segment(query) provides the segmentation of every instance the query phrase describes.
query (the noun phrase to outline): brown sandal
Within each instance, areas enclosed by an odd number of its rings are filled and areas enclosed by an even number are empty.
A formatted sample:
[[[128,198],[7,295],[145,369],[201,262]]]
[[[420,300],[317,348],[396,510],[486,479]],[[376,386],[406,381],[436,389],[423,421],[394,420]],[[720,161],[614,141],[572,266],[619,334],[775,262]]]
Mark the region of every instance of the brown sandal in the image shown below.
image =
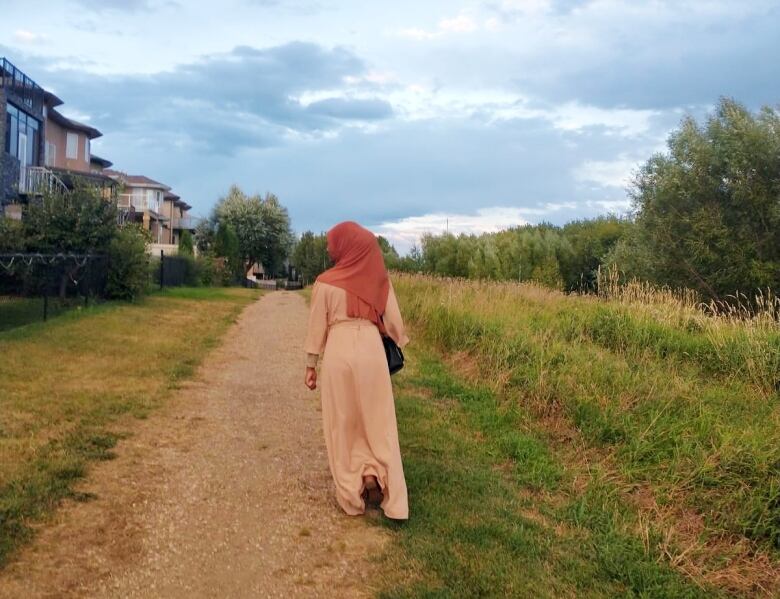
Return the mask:
[[[383,500],[383,494],[380,486],[375,476],[368,476],[364,478],[364,484],[363,497],[368,507],[379,508]]]

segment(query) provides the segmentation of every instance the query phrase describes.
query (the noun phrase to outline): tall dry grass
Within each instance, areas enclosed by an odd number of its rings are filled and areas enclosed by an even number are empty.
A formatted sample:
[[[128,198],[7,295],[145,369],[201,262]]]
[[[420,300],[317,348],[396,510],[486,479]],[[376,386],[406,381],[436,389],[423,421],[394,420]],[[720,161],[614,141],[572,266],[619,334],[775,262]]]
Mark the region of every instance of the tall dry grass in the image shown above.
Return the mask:
[[[467,352],[476,362],[483,381],[534,416],[557,415],[567,420],[592,447],[607,451],[627,483],[648,486],[659,504],[676,505],[698,514],[705,524],[703,538],[721,538],[732,534],[768,548],[780,546],[780,332],[777,297],[768,293],[758,296],[749,309],[701,304],[693,294],[635,283],[620,286],[615,279],[602,282],[599,296],[570,296],[532,284],[471,281],[396,274],[395,285],[407,317],[415,323],[417,332],[446,353]]]

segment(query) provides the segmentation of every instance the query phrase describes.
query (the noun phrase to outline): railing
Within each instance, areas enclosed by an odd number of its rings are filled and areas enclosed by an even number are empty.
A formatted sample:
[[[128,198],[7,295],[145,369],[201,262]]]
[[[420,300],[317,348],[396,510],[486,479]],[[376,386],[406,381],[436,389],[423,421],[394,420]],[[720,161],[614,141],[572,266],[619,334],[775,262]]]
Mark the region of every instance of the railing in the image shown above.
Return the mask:
[[[194,217],[183,217],[179,218],[173,218],[171,221],[171,229],[191,230],[195,230],[197,226],[202,219]]]
[[[24,176],[20,182],[20,193],[30,195],[42,195],[45,193],[66,193],[68,189],[64,182],[53,172],[43,167],[36,167],[31,166],[25,167],[25,172]]]
[[[119,195],[119,206],[127,209],[132,207],[136,210],[143,211],[151,211],[159,214],[159,203],[155,200],[148,200],[144,197],[131,196],[127,195]]]
[[[43,89],[5,58],[0,58],[0,87],[4,87],[28,108],[38,114],[42,112],[44,94]]]
[[[118,206],[117,215],[117,223],[119,226],[123,226],[129,223],[135,222],[136,218],[136,213],[134,208],[130,207],[130,208]]]

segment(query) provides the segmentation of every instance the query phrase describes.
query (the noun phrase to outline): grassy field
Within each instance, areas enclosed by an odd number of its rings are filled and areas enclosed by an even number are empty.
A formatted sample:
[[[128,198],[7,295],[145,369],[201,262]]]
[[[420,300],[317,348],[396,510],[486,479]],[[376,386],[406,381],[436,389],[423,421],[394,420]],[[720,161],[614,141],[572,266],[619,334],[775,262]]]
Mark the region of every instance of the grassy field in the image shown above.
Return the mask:
[[[0,333],[0,519],[0,565],[31,533],[31,523],[45,516],[65,496],[75,497],[72,483],[83,475],[91,460],[111,459],[111,450],[118,438],[116,420],[123,415],[143,417],[162,402],[181,380],[191,376],[196,366],[246,304],[258,296],[258,292],[240,289],[170,289],[135,304],[108,304],[66,313],[45,323],[31,324]]]
[[[412,324],[416,342],[409,370],[397,378],[399,423],[415,518],[396,532],[400,550],[389,557],[400,577],[386,580],[387,597],[456,597],[459,589],[469,589],[468,595],[608,596],[685,597],[727,595],[772,597],[780,586],[780,398],[777,387],[780,370],[780,332],[770,313],[751,321],[709,316],[684,298],[662,293],[615,293],[611,299],[567,296],[529,285],[487,284],[403,276],[393,280],[406,318]]]
[[[28,298],[6,297],[0,297],[0,333],[21,326],[42,321],[44,310],[44,300],[40,297]],[[47,313],[48,318],[53,318],[71,310],[78,310],[84,306],[84,299],[74,299],[60,300],[56,298],[49,298]]]

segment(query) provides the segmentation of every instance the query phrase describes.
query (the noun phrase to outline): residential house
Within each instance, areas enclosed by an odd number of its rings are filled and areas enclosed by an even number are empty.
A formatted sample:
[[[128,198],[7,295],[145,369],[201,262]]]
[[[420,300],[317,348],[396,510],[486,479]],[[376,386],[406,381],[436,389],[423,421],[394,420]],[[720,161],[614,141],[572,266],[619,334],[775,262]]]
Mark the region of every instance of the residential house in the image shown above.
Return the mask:
[[[31,189],[31,168],[42,167],[44,152],[44,139],[43,135],[45,118],[44,91],[40,86],[4,58],[0,58],[0,140],[3,140],[3,150],[0,154],[0,210],[7,216],[21,219],[21,202]]]
[[[21,207],[26,201],[47,191],[72,189],[79,178],[101,187],[106,198],[112,198],[117,186],[114,180],[94,172],[91,166],[91,140],[102,135],[97,129],[66,118],[55,109],[63,103],[56,95],[46,91],[5,58],[0,58],[0,138],[3,144],[0,154],[0,214],[14,218],[21,218]]]
[[[177,195],[172,192],[169,186],[142,175],[132,175],[109,169],[103,169],[102,174],[115,180],[121,187],[117,199],[119,210],[125,214],[124,220],[141,224],[142,228],[150,232],[152,237],[151,252],[158,255],[161,251],[167,255],[177,253],[182,230],[194,231],[198,219],[189,216],[190,206]]]
[[[118,188],[116,181],[100,172],[107,166],[111,166],[110,161],[91,155],[91,141],[103,135],[100,131],[88,125],[80,123],[61,114],[55,107],[62,105],[62,101],[51,92],[45,91],[44,98],[46,119],[45,126],[45,154],[44,163],[67,187],[72,188],[76,179],[87,182],[101,189],[106,199],[114,199]],[[105,165],[98,172],[93,165],[96,161]]]
[[[113,163],[94,154],[91,154],[90,161],[90,169],[92,173],[99,174],[103,174],[105,170],[110,168],[113,164]]]
[[[187,230],[193,233],[200,219],[198,219],[189,215],[190,205],[185,202],[177,195],[169,191],[163,195],[163,214],[169,219],[163,223],[163,242],[175,245],[178,245],[183,231]]]

